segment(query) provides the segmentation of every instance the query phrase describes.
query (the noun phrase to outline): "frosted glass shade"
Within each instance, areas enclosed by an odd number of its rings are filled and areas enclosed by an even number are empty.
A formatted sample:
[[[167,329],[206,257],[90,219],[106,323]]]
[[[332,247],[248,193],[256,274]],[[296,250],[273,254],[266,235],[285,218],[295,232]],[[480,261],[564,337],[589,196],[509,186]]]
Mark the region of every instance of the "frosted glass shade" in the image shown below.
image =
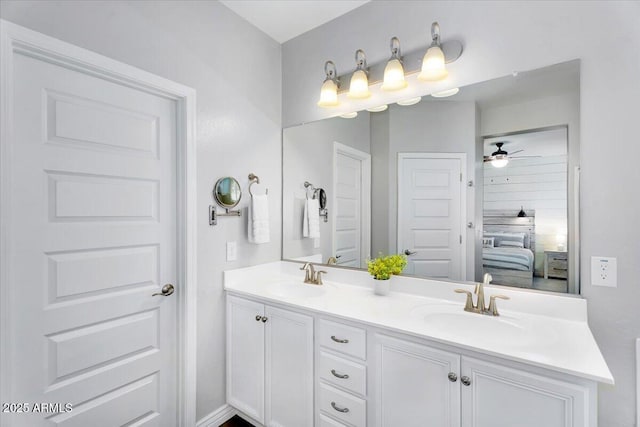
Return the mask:
[[[404,70],[402,63],[397,59],[392,59],[387,62],[384,73],[383,83],[380,89],[387,91],[393,91],[402,89],[407,87],[408,83],[405,79]]]
[[[371,94],[369,90],[368,83],[368,78],[366,74],[363,70],[356,70],[353,74],[351,78],[349,91],[347,95],[350,98],[357,99],[361,99],[368,98]]]
[[[317,103],[318,106],[323,107],[333,107],[339,105],[337,94],[337,87],[336,83],[332,80],[326,80],[323,84],[321,90],[320,99]]]
[[[509,162],[508,158],[507,157],[502,155],[498,155],[497,157],[492,160],[491,161],[492,166],[497,168],[501,168],[506,166]]]
[[[418,80],[434,81],[443,79],[447,77],[448,73],[445,67],[445,58],[442,49],[438,46],[432,46],[427,51],[423,59],[421,72],[418,76]]]

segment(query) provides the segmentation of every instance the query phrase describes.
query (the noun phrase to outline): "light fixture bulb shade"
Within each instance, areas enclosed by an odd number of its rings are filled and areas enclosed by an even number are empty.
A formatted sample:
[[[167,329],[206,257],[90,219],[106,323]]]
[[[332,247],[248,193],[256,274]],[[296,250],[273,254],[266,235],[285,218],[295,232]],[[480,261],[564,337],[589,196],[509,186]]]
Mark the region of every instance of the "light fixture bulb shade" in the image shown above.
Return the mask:
[[[441,80],[447,77],[448,73],[445,66],[445,56],[440,46],[436,45],[429,48],[423,58],[421,71],[418,76],[418,80],[433,81]]]
[[[368,78],[364,70],[356,70],[353,74],[351,78],[349,91],[347,95],[349,98],[358,99],[362,99],[367,98],[371,96],[368,85]]]
[[[506,166],[509,162],[508,158],[504,157],[500,157],[492,160],[491,161],[492,166],[496,168],[501,168]]]
[[[388,61],[384,71],[384,76],[383,83],[380,89],[387,91],[393,91],[403,89],[407,87],[408,83],[405,79],[404,68],[400,60],[394,58]]]
[[[340,104],[339,103],[337,93],[337,87],[336,83],[332,80],[328,79],[323,84],[321,89],[320,98],[317,105],[321,107],[334,107]]]

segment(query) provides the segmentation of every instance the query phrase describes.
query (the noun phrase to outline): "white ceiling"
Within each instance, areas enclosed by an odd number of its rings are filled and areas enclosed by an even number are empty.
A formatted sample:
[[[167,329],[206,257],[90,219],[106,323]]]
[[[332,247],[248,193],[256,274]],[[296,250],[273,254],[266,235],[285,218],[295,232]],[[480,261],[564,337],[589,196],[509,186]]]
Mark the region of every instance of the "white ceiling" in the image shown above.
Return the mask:
[[[223,4],[280,43],[283,43],[295,37],[334,19],[370,1],[369,0],[233,0],[220,0]]]

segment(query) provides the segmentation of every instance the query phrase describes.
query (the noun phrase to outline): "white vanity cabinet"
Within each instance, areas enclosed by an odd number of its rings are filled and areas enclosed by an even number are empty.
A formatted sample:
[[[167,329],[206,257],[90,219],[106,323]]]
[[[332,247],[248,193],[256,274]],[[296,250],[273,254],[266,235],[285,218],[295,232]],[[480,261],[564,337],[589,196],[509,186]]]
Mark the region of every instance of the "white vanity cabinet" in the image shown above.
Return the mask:
[[[454,351],[445,351],[411,341],[375,333],[374,337],[373,388],[373,411],[376,427],[412,426],[513,427],[578,427],[595,426],[595,408],[595,383],[586,381],[558,380],[555,375],[545,376],[503,366],[496,357],[494,363],[459,354]]]
[[[227,295],[227,402],[231,405],[265,426],[298,427],[313,426],[313,317],[274,307],[231,295]]]

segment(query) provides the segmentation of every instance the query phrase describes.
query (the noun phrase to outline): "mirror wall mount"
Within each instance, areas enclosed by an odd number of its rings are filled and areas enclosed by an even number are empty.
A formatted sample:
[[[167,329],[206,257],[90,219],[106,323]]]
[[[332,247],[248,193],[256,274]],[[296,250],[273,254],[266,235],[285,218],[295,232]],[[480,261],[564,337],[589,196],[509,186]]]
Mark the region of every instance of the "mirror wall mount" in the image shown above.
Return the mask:
[[[218,180],[215,185],[213,191],[214,199],[218,205],[225,209],[225,213],[217,213],[215,205],[209,205],[209,226],[217,225],[217,218],[220,216],[241,216],[241,210],[232,210],[241,200],[242,193],[240,185],[236,179],[232,177],[223,177]]]

